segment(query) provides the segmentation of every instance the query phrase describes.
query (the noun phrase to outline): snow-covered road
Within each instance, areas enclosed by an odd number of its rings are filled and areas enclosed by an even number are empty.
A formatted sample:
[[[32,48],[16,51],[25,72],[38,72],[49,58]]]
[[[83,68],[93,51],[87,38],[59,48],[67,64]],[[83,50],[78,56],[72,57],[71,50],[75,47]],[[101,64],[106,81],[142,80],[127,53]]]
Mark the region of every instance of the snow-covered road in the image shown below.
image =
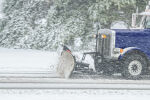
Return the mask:
[[[52,100],[50,99],[59,100],[93,100],[94,97],[94,100],[136,100],[149,100],[150,96],[150,81],[148,80],[143,80],[145,81],[139,80],[136,81],[132,80],[115,80],[105,79],[107,80],[102,79],[96,80],[90,79],[84,80],[86,79],[64,79],[52,78],[54,79],[46,78],[0,78],[0,96],[2,100]]]
[[[122,79],[118,76],[106,77],[107,76],[97,75],[82,75],[74,73],[72,79],[65,79],[59,78],[59,75],[57,75],[55,70],[57,65],[59,55],[55,52],[44,51],[32,50],[24,50],[12,49],[0,48],[0,89],[123,89],[136,90],[134,89],[143,90],[150,90],[150,80],[149,82],[150,77],[144,77],[145,80],[126,80]]]
[[[52,99],[57,100],[90,100],[94,98],[94,100],[127,100],[127,99],[131,100],[135,99],[138,100],[147,100],[150,96],[150,80],[149,82],[150,77],[148,76],[144,77],[144,80],[127,80],[123,79],[122,80],[120,76],[114,76],[110,77],[106,76],[89,76],[83,75],[75,77],[73,75],[72,79],[63,79],[57,78],[57,74],[55,74],[55,70],[58,59],[58,54],[55,52],[42,51],[34,50],[20,50],[12,49],[0,48],[0,99],[5,100],[48,100]],[[82,79],[79,78],[82,77]]]
[[[44,82],[40,83],[33,83],[29,82],[31,83],[0,83],[0,89],[101,89],[114,90],[112,89],[119,90],[150,90],[150,84],[120,84],[122,83],[118,84],[97,84],[81,83],[83,84],[77,83],[68,83],[70,84],[62,83],[42,83]]]
[[[56,89],[58,90],[52,89],[53,90],[45,89],[31,89],[20,89],[16,90],[12,89],[6,90],[0,90],[0,96],[2,100],[94,100],[92,99],[97,100],[149,100],[150,96],[150,91],[146,90],[114,90],[92,89],[85,89],[87,90],[81,89]]]
[[[18,78],[13,77],[10,77],[6,78],[0,78],[0,89],[108,89],[125,90],[150,90],[150,81],[148,80],[127,80],[123,79],[119,80],[113,79],[72,79],[54,78],[50,78],[34,77],[36,78],[30,77],[23,78],[17,77]]]

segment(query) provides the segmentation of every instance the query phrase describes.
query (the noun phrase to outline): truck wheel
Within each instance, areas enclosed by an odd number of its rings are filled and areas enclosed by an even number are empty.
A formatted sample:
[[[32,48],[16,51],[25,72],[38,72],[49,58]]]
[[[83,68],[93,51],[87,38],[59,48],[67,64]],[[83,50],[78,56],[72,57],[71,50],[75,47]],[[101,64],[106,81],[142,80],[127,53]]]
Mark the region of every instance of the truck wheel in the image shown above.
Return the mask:
[[[129,54],[123,59],[122,65],[123,69],[122,67],[123,70],[122,71],[122,76],[128,79],[139,79],[143,71],[147,66],[147,63],[145,59],[141,55],[137,54]]]

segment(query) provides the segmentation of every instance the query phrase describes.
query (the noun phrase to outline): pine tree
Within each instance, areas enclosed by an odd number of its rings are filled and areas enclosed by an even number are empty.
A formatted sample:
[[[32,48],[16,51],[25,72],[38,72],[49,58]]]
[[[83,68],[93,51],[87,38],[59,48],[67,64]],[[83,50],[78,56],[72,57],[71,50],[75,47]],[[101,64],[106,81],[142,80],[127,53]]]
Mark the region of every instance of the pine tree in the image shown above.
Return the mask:
[[[21,48],[43,49],[46,50],[56,50],[62,43],[67,45],[71,47],[71,49],[75,50],[86,49],[94,49],[95,42],[94,39],[90,38],[91,35],[96,33],[96,29],[94,26],[97,22],[101,24],[102,28],[110,28],[111,23],[119,20],[124,21],[130,25],[132,12],[135,12],[137,7],[139,8],[139,11],[143,11],[145,9],[145,5],[149,2],[146,0],[4,0],[3,8],[3,12],[6,17],[0,20],[0,46],[6,47]],[[78,42],[78,45],[75,44]]]

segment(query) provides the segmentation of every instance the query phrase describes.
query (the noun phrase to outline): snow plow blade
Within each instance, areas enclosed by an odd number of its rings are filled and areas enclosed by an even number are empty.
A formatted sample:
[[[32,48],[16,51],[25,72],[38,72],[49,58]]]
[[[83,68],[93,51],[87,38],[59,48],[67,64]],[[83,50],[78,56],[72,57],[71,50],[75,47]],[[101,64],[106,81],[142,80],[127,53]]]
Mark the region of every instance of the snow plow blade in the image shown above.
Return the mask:
[[[75,60],[72,54],[71,53],[71,52],[64,50],[63,50],[61,54],[61,58],[60,56],[59,61],[57,68],[57,73],[61,76],[59,77],[65,78],[69,78],[71,75],[74,69],[75,65]]]

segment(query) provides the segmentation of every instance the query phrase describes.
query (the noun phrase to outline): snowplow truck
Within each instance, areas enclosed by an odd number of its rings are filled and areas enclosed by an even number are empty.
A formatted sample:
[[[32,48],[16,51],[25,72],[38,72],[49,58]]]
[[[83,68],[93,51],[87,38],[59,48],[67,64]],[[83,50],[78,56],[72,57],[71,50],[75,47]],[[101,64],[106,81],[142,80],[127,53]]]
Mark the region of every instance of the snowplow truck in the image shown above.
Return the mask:
[[[128,29],[99,29],[97,33],[95,36],[96,41],[95,46],[95,51],[93,52],[88,52],[83,54],[83,60],[87,54],[93,55],[94,63],[96,71],[97,72],[102,72],[102,73],[107,75],[111,75],[115,73],[121,73],[122,76],[127,79],[139,79],[142,75],[146,75],[150,73],[149,69],[150,62],[149,64],[150,56],[150,5],[148,5],[145,11],[141,13],[134,13],[132,16],[132,24],[130,28]],[[58,68],[58,72],[62,75],[67,78],[69,78],[72,72],[78,67],[88,66],[89,65],[81,62],[77,62],[71,52],[67,47],[64,47],[64,49],[61,56],[62,60]],[[65,63],[65,65],[62,64]]]

